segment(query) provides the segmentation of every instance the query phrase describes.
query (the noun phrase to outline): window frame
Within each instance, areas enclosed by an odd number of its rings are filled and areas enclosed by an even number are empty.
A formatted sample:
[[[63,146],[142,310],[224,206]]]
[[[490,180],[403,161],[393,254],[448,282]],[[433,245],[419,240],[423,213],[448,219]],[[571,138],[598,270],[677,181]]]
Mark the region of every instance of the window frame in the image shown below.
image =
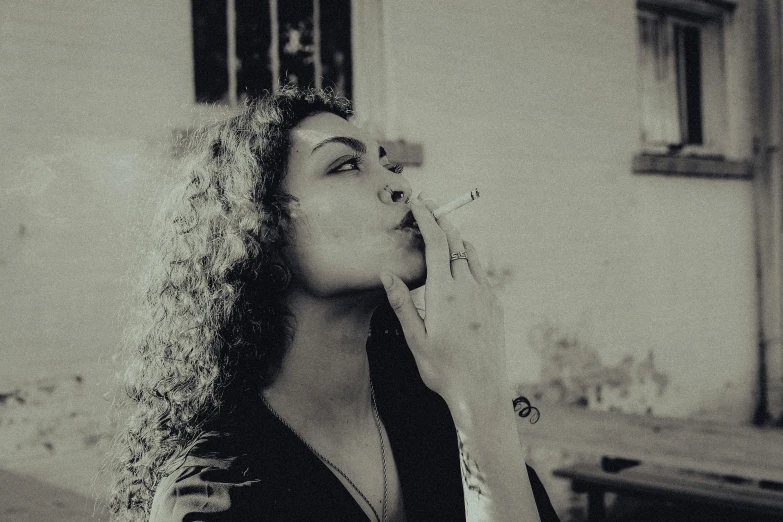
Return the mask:
[[[378,138],[394,162],[412,166],[420,166],[423,162],[423,145],[410,142],[391,130],[387,87],[388,71],[383,23],[383,8],[381,0],[351,0],[351,27],[352,99],[354,110],[352,121]],[[193,107],[189,124],[184,128],[174,129],[172,152],[175,156],[181,154],[184,140],[193,130],[207,123],[226,118],[239,111],[242,105],[236,100],[232,103],[201,103],[196,100],[194,85]],[[275,62],[280,58],[273,51],[272,70],[280,71]],[[271,47],[280,46],[273,29]],[[226,0],[233,4],[235,0]]]
[[[727,19],[737,6],[738,1],[724,0],[638,0],[635,12],[637,45],[641,45],[639,37],[639,17],[655,18],[669,24],[696,27],[700,29],[701,108],[703,144],[669,144],[645,142],[643,134],[644,123],[641,107],[642,87],[639,83],[640,108],[639,113],[639,153],[633,157],[633,172],[638,173],[748,179],[752,176],[752,163],[745,161],[728,161],[724,159],[728,148],[727,117],[725,110],[728,94],[727,89],[725,32]],[[637,80],[642,81],[641,69],[637,69]],[[682,117],[678,106],[678,118]],[[641,55],[640,47],[636,57]]]
[[[681,155],[707,155],[711,156],[723,154],[724,147],[724,133],[725,123],[722,108],[726,102],[723,41],[720,21],[710,20],[700,20],[668,12],[656,12],[640,9],[637,12],[637,19],[646,18],[667,25],[664,34],[672,34],[672,47],[677,50],[675,26],[698,28],[700,35],[700,69],[701,107],[700,105],[702,144],[662,143],[645,142],[642,136],[642,149],[647,153],[667,154],[671,152],[670,147],[676,147]],[[682,78],[685,70],[681,55],[675,58],[674,68],[677,96],[683,96],[684,82]],[[682,129],[681,120],[687,119],[687,112],[683,113],[677,100],[677,127]]]
[[[637,10],[643,9],[664,11],[672,13],[678,13],[681,15],[699,17],[705,19],[714,19],[721,18],[724,14],[729,14],[735,10],[738,4],[738,0],[637,0]]]

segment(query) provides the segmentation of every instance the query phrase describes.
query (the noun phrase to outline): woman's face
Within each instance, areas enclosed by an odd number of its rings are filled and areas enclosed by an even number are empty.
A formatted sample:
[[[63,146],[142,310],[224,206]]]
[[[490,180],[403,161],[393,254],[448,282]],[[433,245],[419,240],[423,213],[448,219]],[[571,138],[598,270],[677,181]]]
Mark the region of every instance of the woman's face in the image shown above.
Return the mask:
[[[384,151],[369,135],[339,116],[329,113],[319,113],[305,119],[291,131],[291,148],[283,190],[297,199],[290,205],[293,230],[290,246],[285,250],[294,275],[294,284],[315,295],[328,296],[381,288],[379,273],[384,270],[394,273],[411,286],[422,285],[425,275],[424,244],[417,229],[399,226],[409,209],[410,186],[402,175],[395,172]]]

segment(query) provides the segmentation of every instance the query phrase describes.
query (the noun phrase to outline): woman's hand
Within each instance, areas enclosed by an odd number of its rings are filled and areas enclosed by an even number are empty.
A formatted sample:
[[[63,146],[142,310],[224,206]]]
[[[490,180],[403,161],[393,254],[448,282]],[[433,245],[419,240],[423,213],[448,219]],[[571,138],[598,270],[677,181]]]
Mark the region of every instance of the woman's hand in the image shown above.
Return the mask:
[[[403,281],[389,273],[380,274],[390,303],[396,313],[425,384],[444,398],[450,410],[457,429],[467,520],[496,521],[518,520],[539,521],[539,515],[521,449],[511,404],[502,394],[506,387],[503,311],[499,300],[491,290],[475,249],[470,243],[463,241],[458,231],[445,216],[436,221],[430,212],[436,208],[435,203],[414,200],[411,207],[424,239],[427,274],[425,293],[426,317],[422,320]],[[467,259],[450,260],[450,253],[467,252]]]
[[[463,421],[469,423],[474,420],[472,413],[499,404],[501,391],[505,389],[505,345],[502,305],[492,291],[473,245],[463,240],[459,232],[445,215],[436,221],[431,212],[437,207],[432,201],[412,200],[411,208],[425,242],[425,256],[427,271],[425,294],[426,318],[422,320],[413,302],[408,288],[401,279],[387,272],[381,275],[388,299],[400,322],[424,383],[431,389],[441,395],[447,403],[458,426]],[[450,260],[450,253],[467,252],[467,259]]]

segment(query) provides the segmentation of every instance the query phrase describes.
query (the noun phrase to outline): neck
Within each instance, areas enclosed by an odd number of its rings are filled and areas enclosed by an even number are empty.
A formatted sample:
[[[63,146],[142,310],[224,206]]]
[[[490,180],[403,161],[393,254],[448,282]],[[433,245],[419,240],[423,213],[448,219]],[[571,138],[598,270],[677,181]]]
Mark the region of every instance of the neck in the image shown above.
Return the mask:
[[[294,317],[294,336],[276,380],[264,393],[267,399],[284,417],[299,417],[299,422],[292,418],[293,423],[335,428],[355,425],[372,415],[370,396],[370,379],[366,345],[371,316],[379,301],[377,295],[336,297],[323,298],[292,289],[287,304]]]

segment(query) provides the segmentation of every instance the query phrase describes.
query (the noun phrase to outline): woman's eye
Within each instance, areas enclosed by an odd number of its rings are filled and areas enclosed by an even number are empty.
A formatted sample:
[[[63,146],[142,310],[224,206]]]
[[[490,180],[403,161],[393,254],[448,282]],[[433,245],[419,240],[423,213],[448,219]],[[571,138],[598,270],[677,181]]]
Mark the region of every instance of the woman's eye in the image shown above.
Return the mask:
[[[360,170],[361,160],[358,158],[353,158],[336,167],[329,172],[335,173],[338,172],[347,172],[355,170]]]

